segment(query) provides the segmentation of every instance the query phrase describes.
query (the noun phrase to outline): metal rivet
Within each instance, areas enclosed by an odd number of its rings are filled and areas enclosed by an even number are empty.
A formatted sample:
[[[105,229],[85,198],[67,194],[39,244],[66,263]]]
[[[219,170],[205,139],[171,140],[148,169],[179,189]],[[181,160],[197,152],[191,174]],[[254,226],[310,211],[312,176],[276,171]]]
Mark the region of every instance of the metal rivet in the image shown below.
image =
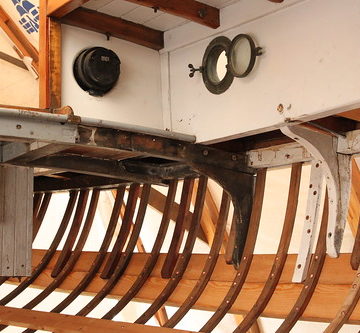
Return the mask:
[[[202,8],[198,10],[198,15],[200,18],[204,18],[207,14],[207,12],[206,8]]]
[[[277,107],[277,111],[281,114],[283,113],[284,109],[284,108],[283,104],[279,104]]]
[[[204,150],[203,153],[204,156],[208,156],[208,152],[209,154],[208,150]]]
[[[297,267],[299,269],[303,266],[300,264],[298,264]]]
[[[17,124],[16,127],[16,129],[21,129],[23,127],[19,124]]]

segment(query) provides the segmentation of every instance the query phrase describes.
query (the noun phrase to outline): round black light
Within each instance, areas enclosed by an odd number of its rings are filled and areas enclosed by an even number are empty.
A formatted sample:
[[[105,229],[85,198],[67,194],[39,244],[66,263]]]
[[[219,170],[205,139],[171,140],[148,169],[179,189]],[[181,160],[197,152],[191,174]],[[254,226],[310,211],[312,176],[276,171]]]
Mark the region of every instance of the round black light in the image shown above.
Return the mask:
[[[74,77],[81,88],[93,96],[102,96],[114,87],[120,75],[120,66],[121,62],[118,56],[111,50],[101,47],[94,47],[83,50],[76,58],[73,67]]]
[[[221,79],[221,73],[219,70],[219,61],[224,53],[227,58],[229,49],[231,42],[227,37],[221,36],[211,41],[206,50],[202,62],[202,72],[203,80],[205,85],[209,91],[215,94],[220,94],[226,91],[230,86],[234,78],[234,77],[227,67],[225,67],[226,72]]]
[[[252,70],[255,64],[256,57],[262,54],[262,50],[260,47],[256,47],[254,42],[252,38],[248,35],[244,34],[239,34],[233,39],[229,48],[228,57],[228,68],[234,77],[241,78],[246,77]]]

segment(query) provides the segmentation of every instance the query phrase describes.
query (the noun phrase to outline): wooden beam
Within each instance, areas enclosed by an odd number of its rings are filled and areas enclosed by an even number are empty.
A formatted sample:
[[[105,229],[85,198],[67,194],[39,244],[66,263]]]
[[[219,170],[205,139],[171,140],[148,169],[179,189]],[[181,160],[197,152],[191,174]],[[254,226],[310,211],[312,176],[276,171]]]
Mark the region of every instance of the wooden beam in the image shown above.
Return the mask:
[[[192,0],[184,0],[180,1],[176,0],[126,0],[126,1],[158,10],[162,11],[166,13],[181,17],[215,29],[220,26],[220,11],[216,8],[198,1]]]
[[[35,47],[31,44],[27,38],[1,6],[0,7],[0,26],[7,35],[24,56],[32,58],[33,62],[32,64],[35,70],[38,71],[39,61],[39,54]]]
[[[62,81],[61,58],[62,47],[61,44],[61,23],[53,19],[49,19],[49,55],[48,53],[49,61],[49,86],[49,107],[54,109],[61,108],[61,87]],[[50,1],[49,4],[54,3],[54,1]]]
[[[56,18],[60,19],[76,9],[80,7],[84,4],[90,0],[61,0],[53,1],[54,0],[50,1],[49,2],[47,9],[47,15]]]
[[[46,14],[46,10],[48,1],[46,0],[40,0],[39,13],[40,17],[39,40],[39,104],[39,108],[46,109],[50,107],[50,75],[49,54],[50,32],[49,34],[50,21]]]
[[[151,48],[155,50],[161,50],[164,46],[164,41],[163,32],[153,29],[116,17],[105,14],[95,11],[82,8],[78,8],[61,19],[61,22],[70,25],[89,30],[105,34],[132,42],[144,46]]]
[[[353,120],[360,122],[360,108],[358,109],[356,109],[348,111],[338,114],[338,116],[339,116]]]
[[[185,333],[190,333],[190,331],[178,330],[127,323],[107,320],[74,316],[23,309],[14,308],[10,307],[0,306],[0,323],[10,325],[38,330],[44,330],[59,333],[72,333],[79,332],[96,333],[100,332],[105,333],[110,333],[118,331],[124,333],[137,333],[141,332],[148,333],[168,333],[172,332]]]
[[[0,51],[0,59],[18,67],[25,70],[29,70],[28,69],[25,64],[21,60],[11,56],[5,53]]]
[[[353,158],[352,163],[352,173],[351,192],[349,204],[348,215],[348,223],[355,238],[356,235],[360,217],[360,171],[356,161]]]
[[[302,317],[303,320],[331,321],[335,316],[343,301],[345,296],[353,281],[355,274],[350,265],[350,254],[341,254],[339,258],[335,259],[327,257],[325,261],[324,267],[312,299]],[[247,280],[237,300],[229,313],[242,314],[249,311],[264,286],[273,263],[274,255],[255,255],[250,270]],[[270,317],[283,318],[288,314],[300,293],[303,285],[291,283],[293,271],[296,261],[296,255],[289,255],[286,262],[283,273],[273,297],[262,315]],[[224,256],[220,255],[216,268],[203,294],[193,308],[212,311],[217,308],[231,285],[236,272],[232,266],[225,264]],[[197,282],[208,255],[197,254],[192,256],[188,267],[179,285],[168,301],[168,305],[178,306],[182,304]],[[135,253],[125,273],[111,292],[110,297],[118,299],[130,288],[141,271],[150,254],[143,254]],[[162,266],[166,255],[162,253],[155,268],[147,282],[137,295],[135,301],[151,302],[157,297],[168,281],[160,277]],[[73,271],[60,287],[59,291],[72,291],[85,275],[97,254],[85,252],[81,256]],[[50,274],[59,254],[57,253],[46,269],[35,282],[34,287],[44,288],[53,280]],[[100,272],[85,291],[92,295],[100,290],[106,282],[100,278]],[[350,318],[351,323],[360,323],[360,304],[355,310]],[[36,265],[44,254],[43,250],[33,250],[33,264]],[[13,283],[18,283],[17,279],[12,279]],[[343,274],[338,274],[339,270]]]

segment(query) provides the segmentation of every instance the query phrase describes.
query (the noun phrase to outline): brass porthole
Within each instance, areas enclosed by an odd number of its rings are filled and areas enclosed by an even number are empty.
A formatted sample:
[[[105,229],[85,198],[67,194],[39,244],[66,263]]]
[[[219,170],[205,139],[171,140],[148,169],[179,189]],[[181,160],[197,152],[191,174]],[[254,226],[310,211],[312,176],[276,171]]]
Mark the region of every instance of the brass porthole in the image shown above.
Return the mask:
[[[195,73],[198,72],[202,73],[203,81],[207,89],[214,94],[222,94],[229,88],[233,81],[234,77],[241,78],[247,77],[253,69],[256,61],[256,57],[262,55],[262,48],[256,46],[254,41],[248,34],[238,34],[232,41],[228,38],[224,36],[217,37],[211,41],[205,51],[202,61],[202,66],[196,69],[192,63],[187,66],[190,70],[189,77],[194,77]]]
[[[228,53],[231,42],[227,37],[221,36],[211,41],[206,50],[203,57],[202,66],[202,71],[203,81],[206,87],[211,93],[216,94],[220,94],[224,92],[229,88],[233,81],[234,77],[232,73],[229,70],[227,66],[228,60],[224,65],[224,70],[225,74],[221,78],[221,74],[219,71],[219,61],[223,57],[228,57]]]

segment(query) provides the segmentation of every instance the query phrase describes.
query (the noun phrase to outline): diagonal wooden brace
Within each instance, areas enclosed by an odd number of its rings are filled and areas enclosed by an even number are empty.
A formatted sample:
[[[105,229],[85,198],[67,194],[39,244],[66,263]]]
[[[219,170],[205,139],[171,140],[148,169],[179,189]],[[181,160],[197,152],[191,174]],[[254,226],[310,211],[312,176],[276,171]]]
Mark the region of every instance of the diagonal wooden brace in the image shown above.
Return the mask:
[[[326,181],[329,197],[329,216],[327,232],[327,254],[332,257],[338,257],[341,247],[346,220],[351,187],[351,155],[345,155],[337,153],[338,137],[324,131],[305,125],[295,125],[282,128],[281,131],[286,135],[296,141],[307,149],[319,163],[323,169]]]

